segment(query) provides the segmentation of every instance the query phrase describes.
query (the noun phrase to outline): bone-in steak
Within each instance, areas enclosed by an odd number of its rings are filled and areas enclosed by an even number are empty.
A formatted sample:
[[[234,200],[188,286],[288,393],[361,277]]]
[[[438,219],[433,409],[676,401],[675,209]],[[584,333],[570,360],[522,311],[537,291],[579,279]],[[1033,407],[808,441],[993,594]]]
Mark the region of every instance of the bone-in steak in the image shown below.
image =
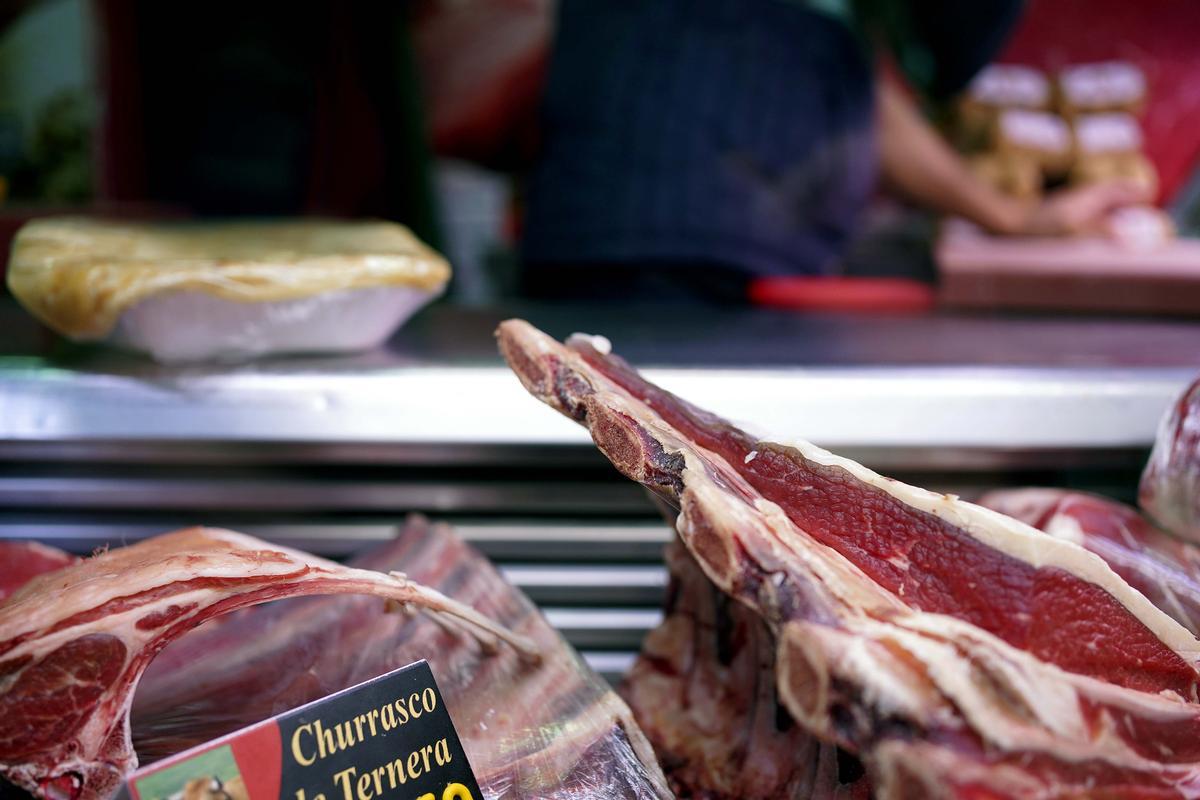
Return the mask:
[[[650,738],[677,797],[710,800],[867,800],[870,790],[859,761],[833,745],[820,742],[795,723],[780,703],[775,686],[775,641],[769,629],[756,613],[728,597],[711,583],[686,549],[676,542],[669,545],[665,556],[672,577],[662,624],[648,634],[638,658],[621,688],[642,728]]]
[[[500,348],[526,388],[549,405],[587,426],[600,449],[622,472],[677,505],[680,537],[714,585],[760,616],[774,635],[776,691],[794,720],[811,735],[859,754],[880,797],[1200,797],[1200,720],[1196,637],[1127,584],[1095,554],[993,511],[896,482],[804,442],[762,441],[646,382],[625,363],[596,347],[592,338],[575,337],[565,347],[521,321],[509,321],[499,328]]]
[[[539,646],[522,636],[511,633],[471,608],[400,576],[354,569],[229,531],[195,528],[149,539],[34,578],[0,606],[0,774],[16,784],[44,796],[89,799],[106,797],[137,761],[130,743],[128,716],[133,690],[150,660],[169,642],[209,618],[267,601],[312,594],[371,594],[407,607],[420,608],[473,630],[490,650],[502,639],[534,661]]]

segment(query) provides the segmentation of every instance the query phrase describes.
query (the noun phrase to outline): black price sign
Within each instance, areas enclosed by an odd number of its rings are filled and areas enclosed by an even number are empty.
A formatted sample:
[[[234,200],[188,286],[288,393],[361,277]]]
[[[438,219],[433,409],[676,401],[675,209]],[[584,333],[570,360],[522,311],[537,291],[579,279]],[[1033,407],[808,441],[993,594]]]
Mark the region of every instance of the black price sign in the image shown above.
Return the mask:
[[[278,718],[278,724],[284,752],[280,798],[299,800],[373,800],[377,798],[413,798],[417,800],[483,800],[427,662],[421,662]]]
[[[179,797],[220,800],[483,800],[481,793],[428,664],[421,661],[139,770],[127,781],[127,794],[135,800],[172,800]]]

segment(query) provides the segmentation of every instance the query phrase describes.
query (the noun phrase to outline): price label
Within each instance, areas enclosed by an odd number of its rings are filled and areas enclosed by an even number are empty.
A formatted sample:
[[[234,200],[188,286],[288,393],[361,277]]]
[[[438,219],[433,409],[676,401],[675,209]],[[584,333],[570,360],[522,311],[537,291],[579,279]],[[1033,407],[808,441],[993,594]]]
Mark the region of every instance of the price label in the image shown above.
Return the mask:
[[[130,775],[122,794],[133,800],[439,800],[479,800],[483,797],[428,664],[421,661],[141,769]]]

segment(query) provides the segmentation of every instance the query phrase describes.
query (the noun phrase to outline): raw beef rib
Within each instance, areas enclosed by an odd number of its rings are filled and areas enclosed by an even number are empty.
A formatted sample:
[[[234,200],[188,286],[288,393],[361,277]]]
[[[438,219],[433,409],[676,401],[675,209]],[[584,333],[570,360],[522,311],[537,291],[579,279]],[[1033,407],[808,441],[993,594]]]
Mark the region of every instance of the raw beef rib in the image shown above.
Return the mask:
[[[833,745],[820,742],[794,723],[775,692],[775,642],[762,618],[716,589],[686,550],[677,542],[669,545],[665,554],[672,578],[663,623],[647,635],[638,658],[622,686],[622,692],[654,745],[676,796],[709,800],[810,800],[866,800],[870,791],[859,762]]]
[[[1057,538],[1076,543],[1099,555],[1123,578],[1158,607],[1196,634],[1200,634],[1200,548],[1176,538],[1157,528],[1135,509],[1113,500],[1095,495],[1056,489],[1032,488],[989,492],[980,499],[980,504],[1030,524]]]
[[[0,603],[34,577],[78,562],[79,558],[64,551],[35,542],[24,541],[0,540]]]
[[[1160,426],[1151,456],[1143,473],[1139,491],[1139,505],[1163,527],[1188,540],[1200,542],[1200,379],[1188,387],[1166,414]]]
[[[356,570],[233,532],[194,527],[107,552],[70,567],[38,576],[0,606],[0,773],[14,783],[50,798],[105,798],[137,763],[130,741],[128,718],[133,690],[151,658],[171,640],[211,617],[270,600],[313,594],[372,594],[403,606],[424,609],[451,623],[469,626],[489,648],[504,640],[533,660],[539,647],[524,637],[512,634],[472,609],[398,575]]]
[[[201,626],[167,647],[148,669],[133,703],[133,737],[139,755],[164,755],[191,746],[422,658],[428,659],[487,800],[665,800],[669,794],[653,753],[625,704],[585,665],[522,593],[510,585],[482,555],[458,538],[448,527],[413,517],[396,539],[351,562],[356,566],[382,571],[401,570],[412,580],[437,589],[538,644],[542,657],[537,665],[528,664],[511,648],[483,657],[471,638],[421,615],[405,616],[387,613],[385,600],[365,596],[300,598],[237,612],[216,629]]]
[[[756,439],[650,384],[591,337],[574,337],[565,347],[521,321],[509,321],[499,328],[500,348],[527,390],[588,428],[600,449],[621,471],[677,505],[680,538],[716,587],[759,615],[774,635],[776,691],[794,720],[811,735],[860,755],[880,798],[1200,797],[1200,719],[1197,639],[1085,549],[982,507],[901,484],[804,442],[780,443]]]

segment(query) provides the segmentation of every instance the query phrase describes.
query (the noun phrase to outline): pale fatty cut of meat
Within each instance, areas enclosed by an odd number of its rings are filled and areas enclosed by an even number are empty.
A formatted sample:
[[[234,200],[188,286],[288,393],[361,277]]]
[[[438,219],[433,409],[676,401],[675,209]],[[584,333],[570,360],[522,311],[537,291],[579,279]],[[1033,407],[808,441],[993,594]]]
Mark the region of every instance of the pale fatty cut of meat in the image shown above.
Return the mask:
[[[194,292],[238,303],[264,303],[310,297],[325,292],[383,287],[409,287],[433,294],[440,292],[451,276],[448,263],[401,225],[382,221],[290,220],[172,223],[124,222],[82,217],[49,217],[29,221],[15,236],[6,280],[13,296],[40,320],[63,335],[84,341],[107,337],[125,311],[155,296]]]
[[[1094,553],[988,509],[893,481],[808,443],[759,440],[647,382],[624,362],[576,336],[564,346],[522,321],[508,321],[498,329],[501,351],[526,388],[545,403],[587,427],[600,450],[624,473],[677,506],[679,537],[714,586],[763,619],[775,642],[775,692],[795,723],[822,742],[841,747],[861,758],[874,792],[881,798],[1200,797],[1200,647],[1191,632],[1145,599]]]

